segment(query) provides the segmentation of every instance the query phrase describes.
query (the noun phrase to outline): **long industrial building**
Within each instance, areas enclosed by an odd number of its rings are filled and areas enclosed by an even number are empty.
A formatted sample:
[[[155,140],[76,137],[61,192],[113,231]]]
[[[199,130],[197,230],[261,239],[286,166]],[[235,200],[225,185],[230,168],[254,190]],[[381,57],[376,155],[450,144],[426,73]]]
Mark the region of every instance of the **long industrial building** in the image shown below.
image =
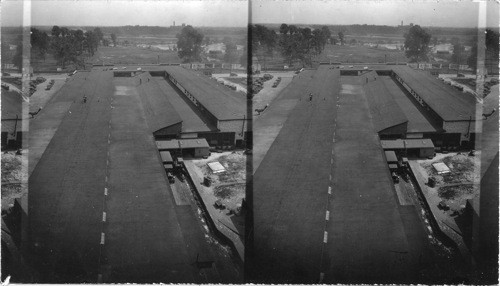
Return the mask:
[[[150,109],[148,116],[157,118],[158,125],[151,130],[157,140],[189,138],[205,138],[210,146],[218,147],[224,149],[235,147],[245,147],[251,138],[251,134],[248,128],[250,120],[247,115],[246,100],[246,94],[234,91],[201,74],[196,73],[179,66],[155,66],[150,68],[145,66],[139,70],[122,70],[113,72],[115,77],[134,77],[143,94],[142,99]]]
[[[475,96],[469,93],[462,92],[423,71],[415,70],[407,66],[386,66],[380,65],[364,69],[344,70],[342,74],[349,74],[356,73],[363,78],[364,87],[370,104],[370,111],[373,117],[375,126],[380,137],[384,139],[405,138],[426,138],[431,139],[438,150],[442,149],[474,148],[476,132],[474,128],[476,119],[476,110],[477,102]]]
[[[289,105],[271,106],[269,110],[287,117],[276,138],[265,153],[255,172],[253,184],[254,222],[254,243],[249,251],[253,262],[250,275],[256,279],[252,282],[319,283],[402,283],[427,282],[421,274],[431,271],[435,264],[435,256],[428,240],[427,229],[422,223],[418,209],[413,205],[400,204],[383,151],[403,152],[410,157],[432,157],[436,148],[448,149],[469,148],[474,145],[476,98],[472,95],[461,92],[423,73],[404,66],[381,65],[340,68],[322,64],[317,70],[303,72],[276,98]],[[254,126],[266,126],[273,116],[258,116]],[[264,146],[256,140],[255,145]]]

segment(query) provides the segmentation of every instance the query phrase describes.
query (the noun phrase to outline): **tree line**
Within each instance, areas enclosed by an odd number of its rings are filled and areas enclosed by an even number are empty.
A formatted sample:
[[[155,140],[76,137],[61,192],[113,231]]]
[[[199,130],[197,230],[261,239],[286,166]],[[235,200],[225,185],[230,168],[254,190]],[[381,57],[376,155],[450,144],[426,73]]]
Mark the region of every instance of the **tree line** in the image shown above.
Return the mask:
[[[45,60],[47,54],[52,54],[60,66],[64,69],[69,64],[73,64],[77,67],[84,67],[84,59],[89,56],[93,56],[100,45],[108,46],[112,42],[116,46],[116,35],[112,34],[110,39],[105,38],[100,28],[95,28],[92,30],[83,31],[79,29],[73,30],[66,27],[53,26],[49,35],[47,32],[39,30],[35,28],[31,28],[30,43],[31,44],[32,58],[36,57],[40,57]]]

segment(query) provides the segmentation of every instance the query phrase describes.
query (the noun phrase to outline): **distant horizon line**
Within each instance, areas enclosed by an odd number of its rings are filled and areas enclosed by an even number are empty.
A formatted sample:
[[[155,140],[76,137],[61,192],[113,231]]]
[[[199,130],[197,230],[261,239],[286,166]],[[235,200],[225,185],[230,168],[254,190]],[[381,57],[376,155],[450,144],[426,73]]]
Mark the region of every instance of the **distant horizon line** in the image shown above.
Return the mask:
[[[42,27],[51,27],[55,26],[70,27],[124,27],[129,26],[136,27],[134,26],[143,27],[158,27],[163,28],[182,27],[182,25],[171,26],[151,25],[135,25],[131,24],[123,25],[77,25],[73,24],[71,25],[53,24],[49,25],[43,24],[28,25],[31,27],[35,26]],[[317,24],[295,23],[284,23],[285,24],[290,25],[305,26],[309,25],[314,26],[352,26],[357,25],[361,26],[365,25],[370,26],[401,27],[401,25],[373,24]],[[480,28],[476,26],[472,27],[468,26],[445,26],[439,25],[433,26],[429,26],[417,24],[413,24],[426,28],[444,28],[471,29],[475,29]],[[241,26],[201,26],[186,24],[186,26],[190,26],[202,28],[247,28],[249,25]],[[18,25],[1,25],[1,27],[10,28],[15,28],[28,27],[29,26]],[[279,25],[284,24],[282,23],[248,23],[254,25]],[[486,26],[485,28],[497,28],[499,27]],[[402,25],[406,27],[411,25]]]

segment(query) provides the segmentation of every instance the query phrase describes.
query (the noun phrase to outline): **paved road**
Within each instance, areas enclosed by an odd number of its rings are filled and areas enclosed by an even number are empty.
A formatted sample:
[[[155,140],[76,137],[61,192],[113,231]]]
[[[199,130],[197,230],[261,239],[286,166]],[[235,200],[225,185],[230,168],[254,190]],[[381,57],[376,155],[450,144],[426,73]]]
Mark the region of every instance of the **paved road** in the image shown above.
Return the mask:
[[[127,79],[112,79],[112,72],[92,72],[77,92],[88,95],[87,103],[76,100],[71,106],[30,177],[30,194],[29,198],[31,231],[33,240],[38,243],[38,264],[44,272],[43,282],[137,282],[141,283],[162,282],[226,283],[238,281],[242,277],[228,250],[216,242],[206,230],[200,218],[196,204],[193,199],[188,205],[176,205],[170,188],[136,88],[129,84],[129,92],[116,92],[114,85],[126,86]],[[214,261],[214,266],[207,269],[199,269],[196,264],[198,253],[200,261]]]

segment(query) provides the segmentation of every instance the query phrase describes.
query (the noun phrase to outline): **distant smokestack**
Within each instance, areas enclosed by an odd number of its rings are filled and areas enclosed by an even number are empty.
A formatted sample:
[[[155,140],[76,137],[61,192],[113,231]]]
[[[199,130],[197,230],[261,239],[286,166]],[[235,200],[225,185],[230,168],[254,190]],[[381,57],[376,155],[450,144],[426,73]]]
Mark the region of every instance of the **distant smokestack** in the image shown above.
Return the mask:
[[[175,28],[175,21],[173,21],[173,25]]]
[[[401,26],[403,26],[403,19],[401,22]]]

